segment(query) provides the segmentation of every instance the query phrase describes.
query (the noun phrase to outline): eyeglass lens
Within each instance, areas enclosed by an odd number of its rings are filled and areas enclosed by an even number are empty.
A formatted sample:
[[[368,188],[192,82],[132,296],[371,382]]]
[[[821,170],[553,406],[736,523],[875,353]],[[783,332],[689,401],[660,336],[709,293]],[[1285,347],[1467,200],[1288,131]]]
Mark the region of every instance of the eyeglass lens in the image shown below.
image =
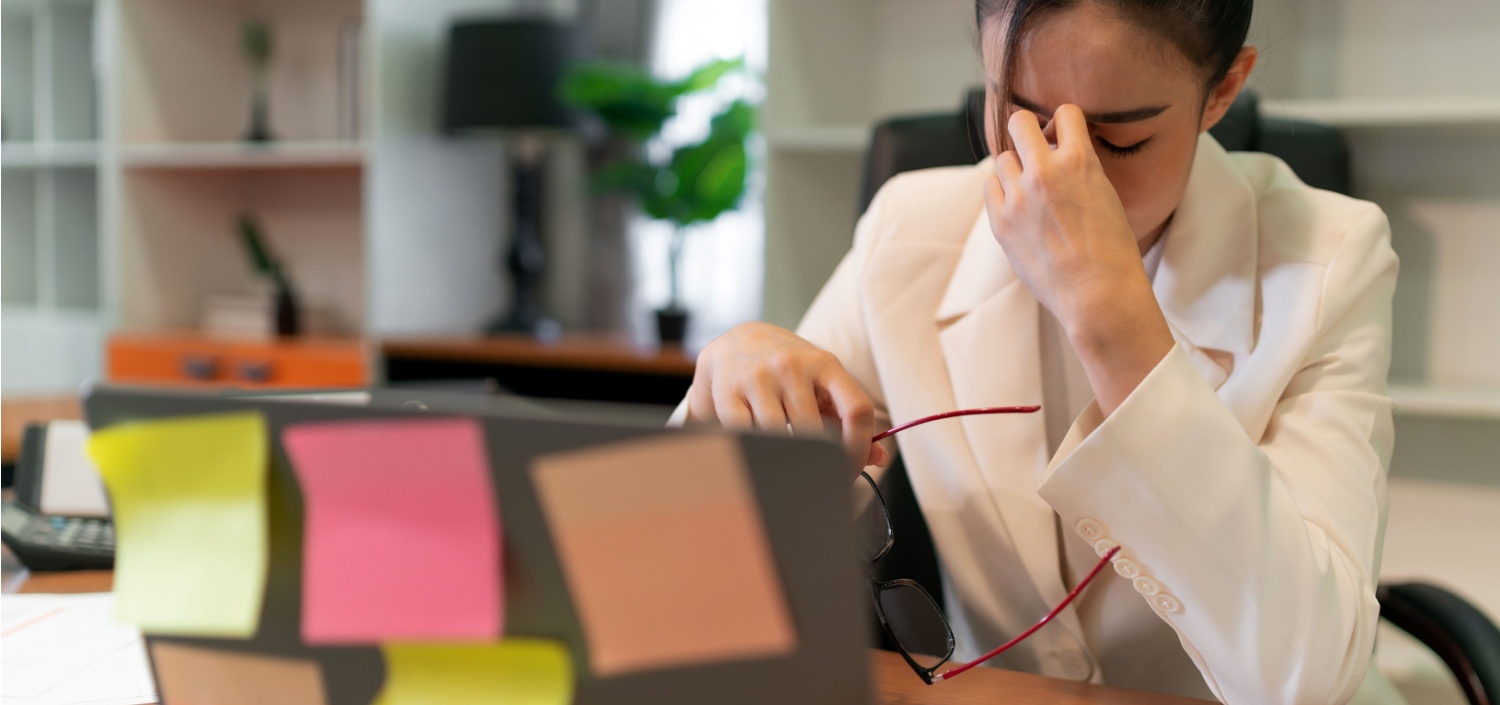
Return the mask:
[[[860,478],[855,482],[853,491],[856,532],[861,558],[872,563],[883,555],[892,542],[892,530],[887,511],[875,487],[873,479],[861,472]]]
[[[953,638],[938,607],[924,590],[909,582],[900,582],[883,586],[877,596],[887,624],[896,642],[921,666],[928,669],[935,668],[951,655],[954,647]]]

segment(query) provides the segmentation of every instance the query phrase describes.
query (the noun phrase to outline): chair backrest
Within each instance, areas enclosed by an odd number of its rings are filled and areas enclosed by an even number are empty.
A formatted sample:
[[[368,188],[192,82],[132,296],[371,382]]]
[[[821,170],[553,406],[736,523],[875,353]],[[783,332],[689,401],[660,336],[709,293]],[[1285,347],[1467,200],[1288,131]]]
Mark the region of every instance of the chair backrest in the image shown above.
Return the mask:
[[[876,125],[867,151],[859,212],[863,213],[878,190],[890,177],[902,172],[935,167],[976,164],[988,154],[983,128],[984,90],[972,89],[965,95],[963,108],[956,112],[890,118]]]
[[[859,209],[862,214],[883,182],[898,173],[924,168],[974,164],[988,154],[983,128],[984,90],[974,89],[965,94],[963,107],[957,112],[892,118],[879,123],[874,129],[867,153]],[[1282,158],[1304,182],[1318,188],[1349,194],[1350,185],[1348,150],[1339,131],[1321,124],[1260,114],[1257,95],[1251,91],[1243,91],[1223,118],[1210,132],[1228,151],[1261,151]]]

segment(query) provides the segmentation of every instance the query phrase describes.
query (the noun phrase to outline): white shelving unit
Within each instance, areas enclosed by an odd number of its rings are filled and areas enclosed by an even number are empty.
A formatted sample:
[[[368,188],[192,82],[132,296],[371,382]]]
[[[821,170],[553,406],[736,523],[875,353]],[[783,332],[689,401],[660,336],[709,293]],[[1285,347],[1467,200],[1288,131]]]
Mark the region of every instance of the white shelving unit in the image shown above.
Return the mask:
[[[1391,393],[1396,405],[1396,413],[1401,416],[1477,420],[1500,421],[1500,390],[1468,387],[1449,387],[1420,384],[1392,384]]]
[[[121,147],[121,162],[128,169],[171,169],[360,168],[364,163],[364,146],[357,142],[304,142],[300,143],[272,143],[264,145],[239,143],[135,144]]]
[[[1314,121],[1345,129],[1376,128],[1432,128],[1470,126],[1500,129],[1500,96],[1445,97],[1437,96],[1428,98],[1385,97],[1355,98],[1264,100],[1261,107],[1266,114]]]
[[[775,274],[775,282],[764,287],[764,319],[783,326],[795,325],[852,241],[866,148],[873,124],[892,115],[959,111],[968,88],[982,81],[970,0],[768,0],[769,18],[767,92],[763,113],[767,139],[766,272]]]
[[[68,393],[86,379],[103,377],[109,334],[194,331],[208,296],[253,291],[252,274],[234,225],[238,214],[253,213],[292,274],[303,302],[325,314],[337,336],[362,339],[386,333],[473,331],[505,304],[500,252],[504,246],[506,156],[497,142],[449,139],[440,130],[442,59],[449,25],[456,17],[514,10],[509,0],[432,0],[419,3],[376,0],[3,0],[3,243],[3,392],[6,397]],[[268,78],[271,143],[245,143],[253,75],[242,53],[242,30],[249,19],[269,22],[274,46]],[[580,211],[581,192],[558,211]],[[566,0],[555,0],[560,15],[577,9]]]
[[[1341,129],[1350,145],[1355,196],[1378,202],[1391,218],[1394,246],[1403,260],[1395,308],[1392,372],[1398,436],[1393,473],[1500,480],[1494,459],[1500,456],[1500,366],[1500,276],[1500,169],[1500,6],[1490,0],[1444,0],[1420,5],[1398,0],[1258,0],[1250,41],[1263,49],[1251,84],[1268,114],[1323,122]],[[766,286],[765,315],[773,323],[794,326],[850,243],[870,126],[895,115],[958,111],[965,89],[982,81],[971,3],[967,0],[770,0],[768,92],[764,111],[768,150],[766,271],[777,276],[777,287]]]
[[[99,156],[99,146],[97,142],[87,141],[40,143],[30,142],[22,143],[16,142],[6,143],[0,150],[0,166],[9,169],[80,167],[97,167]]]
[[[0,388],[8,397],[74,387],[82,379],[98,375],[103,327],[98,216],[99,158],[93,48],[94,6],[90,1],[0,3],[0,28],[3,32],[3,85],[4,141],[0,143],[0,176],[3,180],[3,224],[0,228],[0,245],[3,249],[3,288],[0,292],[0,344],[3,348]]]

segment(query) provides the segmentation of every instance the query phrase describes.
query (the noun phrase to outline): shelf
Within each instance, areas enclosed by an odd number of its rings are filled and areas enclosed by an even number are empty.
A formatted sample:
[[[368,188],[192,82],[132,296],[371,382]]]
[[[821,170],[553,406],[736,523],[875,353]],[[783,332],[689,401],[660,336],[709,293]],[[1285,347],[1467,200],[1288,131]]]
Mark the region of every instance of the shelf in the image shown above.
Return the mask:
[[[1395,401],[1395,414],[1399,416],[1416,417],[1449,418],[1480,420],[1500,420],[1500,389],[1479,387],[1451,387],[1416,384],[1392,384],[1390,388],[1391,395]]]
[[[866,125],[838,125],[832,126],[768,129],[766,135],[768,147],[774,150],[802,152],[863,152],[868,145],[870,130]]]
[[[1262,99],[1260,108],[1268,115],[1314,121],[1341,128],[1382,128],[1457,126],[1500,126],[1500,97],[1412,97],[1393,98],[1296,99],[1292,100]]]
[[[125,167],[135,169],[256,169],[335,168],[358,168],[364,163],[364,146],[355,142],[294,142],[261,144],[235,143],[141,144],[121,146],[121,157]]]
[[[0,163],[6,168],[88,167],[98,165],[99,147],[96,142],[57,142],[47,143],[25,142],[7,142],[0,146]]]

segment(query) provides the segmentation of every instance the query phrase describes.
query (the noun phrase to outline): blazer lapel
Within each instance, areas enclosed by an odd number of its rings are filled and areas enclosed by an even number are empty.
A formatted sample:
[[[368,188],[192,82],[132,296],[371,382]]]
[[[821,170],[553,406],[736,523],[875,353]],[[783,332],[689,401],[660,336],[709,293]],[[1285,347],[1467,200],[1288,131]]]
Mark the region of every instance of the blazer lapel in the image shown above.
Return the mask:
[[[985,212],[981,208],[936,315],[940,344],[957,408],[1041,404],[1042,397],[1039,337],[1039,303],[1014,273],[1002,248],[994,241]],[[1045,610],[1067,594],[1061,577],[1054,511],[1035,490],[1048,463],[1044,410],[1032,415],[969,416],[959,419],[983,481],[1009,534]],[[1060,616],[1060,623],[1082,643],[1080,623],[1071,609]]]
[[[1188,187],[1168,229],[1162,261],[1152,288],[1177,341],[1187,352],[1207,381],[1216,389],[1225,381],[1235,358],[1248,355],[1253,348],[1257,318],[1258,223],[1255,191],[1216,140],[1205,133],[1200,139]],[[1229,353],[1215,358],[1207,349]]]

